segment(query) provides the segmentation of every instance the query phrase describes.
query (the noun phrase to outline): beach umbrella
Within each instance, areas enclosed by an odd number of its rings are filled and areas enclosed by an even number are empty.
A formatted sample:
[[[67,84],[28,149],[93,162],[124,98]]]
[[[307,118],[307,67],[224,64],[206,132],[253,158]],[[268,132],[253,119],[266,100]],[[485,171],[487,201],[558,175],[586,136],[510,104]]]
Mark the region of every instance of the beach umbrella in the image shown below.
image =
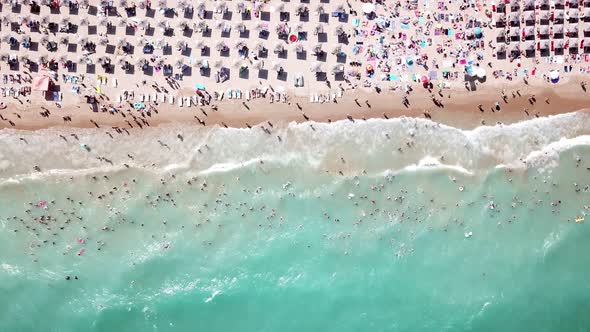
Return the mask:
[[[39,63],[43,64],[48,62],[49,57],[45,54],[39,56]]]
[[[482,79],[486,77],[486,72],[484,68],[482,67],[477,67],[474,71],[474,75],[479,78]]]
[[[83,17],[84,18],[80,19],[79,24],[81,26],[88,26],[89,24],[89,20],[87,18]]]
[[[189,5],[186,0],[181,0],[177,3],[177,8],[180,9],[178,10],[183,12],[186,11],[189,7]]]
[[[165,63],[166,63],[164,58],[159,58],[155,61],[155,65],[159,67],[161,67],[165,65]]]
[[[317,73],[319,72],[323,72],[322,64],[318,62],[314,62],[310,67],[310,71],[313,72]]]
[[[98,41],[99,45],[104,46],[106,46],[108,43],[109,42],[108,37],[104,36],[101,36]]]
[[[160,8],[167,8],[167,1],[165,0],[158,0],[157,7]]]
[[[109,22],[108,18],[103,16],[104,17],[100,17],[98,21],[98,25],[104,27],[108,26]]]
[[[144,18],[143,18],[138,21],[138,26],[142,29],[144,30],[149,29],[150,25],[150,21]]]
[[[116,47],[118,48],[122,48],[128,45],[128,41],[124,38],[119,38],[117,41]]]
[[[126,27],[128,25],[128,21],[125,19],[126,18],[120,17],[117,22],[117,26],[120,27]]]
[[[125,8],[129,7],[128,6],[128,1],[126,0],[119,0],[119,6]]]
[[[343,4],[340,4],[336,7],[335,12],[341,13],[345,13],[346,12],[345,8]]]
[[[169,45],[166,39],[160,39],[156,41],[156,48],[161,49],[165,48]]]
[[[176,48],[182,51],[186,50],[188,46],[188,45],[185,41],[179,40],[181,41],[177,41],[176,46]]]
[[[124,57],[123,59],[122,57],[117,59],[117,66],[123,67],[127,62],[128,64],[128,62]]]
[[[551,70],[549,74],[549,79],[550,77],[551,82],[555,84],[559,82],[559,71],[555,70]]]
[[[233,67],[236,68],[240,68],[242,66],[243,62],[239,59],[235,59],[233,62]]]
[[[202,49],[206,46],[204,42],[201,40],[197,40],[195,43],[195,47],[198,49]]]
[[[189,25],[188,21],[182,20],[177,23],[177,28],[181,30],[182,31],[184,31],[189,28]]]
[[[279,42],[275,45],[274,49],[274,53],[283,53],[285,49],[284,46],[285,45],[281,42]]]
[[[235,29],[241,33],[244,33],[246,30],[246,25],[244,23],[240,22],[236,24]]]
[[[9,54],[7,53],[1,53],[0,56],[0,61],[8,61],[9,59]]]
[[[324,33],[324,24],[319,23],[321,24],[316,25],[314,29],[315,34]]]
[[[145,46],[148,42],[148,40],[144,37],[139,38],[136,42],[136,46],[141,47]]]
[[[181,58],[180,58],[175,61],[175,67],[178,67],[176,68],[181,69],[183,67],[184,63],[183,59]]]
[[[339,45],[336,46],[332,49],[331,54],[336,55],[334,54],[338,54],[342,52],[342,47]]]
[[[332,67],[332,72],[335,73],[340,73],[344,72],[344,66],[341,64],[337,64]]]
[[[44,15],[42,16],[40,21],[42,25],[46,25],[50,23],[50,19],[49,15]]]
[[[259,32],[263,31],[267,31],[268,30],[268,26],[266,24],[260,23],[256,25],[254,29],[255,31]]]
[[[49,37],[45,35],[44,35],[40,38],[39,43],[42,45],[44,45],[48,43],[49,41]]]
[[[19,18],[18,22],[21,24],[26,24],[26,23],[31,21],[31,19],[30,15],[27,15],[23,16],[19,16]]]
[[[59,25],[62,26],[67,26],[70,22],[70,21],[69,17],[63,17],[60,21]],[[26,21],[30,21],[30,17],[27,17]]]
[[[218,13],[225,13],[227,10],[227,5],[223,2],[219,2],[215,7],[215,12]]]
[[[317,6],[314,11],[317,16],[321,15],[325,13],[325,9],[323,5],[321,5],[321,4]]]
[[[313,52],[318,53],[322,51],[322,44],[318,43],[320,44],[316,44],[313,49]]]
[[[12,35],[5,34],[3,35],[2,36],[0,40],[3,43],[9,43],[11,36]]]
[[[66,36],[62,36],[61,38],[60,36],[59,43],[63,45],[68,45],[69,43],[69,38]]]
[[[223,67],[223,62],[222,60],[219,60],[215,61],[215,62],[213,66],[215,68],[219,68]]]
[[[221,51],[226,48],[227,48],[227,46],[225,42],[221,41],[216,44],[216,49],[217,51]]]
[[[362,9],[363,13],[367,14],[371,14],[372,13],[375,11],[375,8],[374,4],[370,3],[364,3],[362,7]]]
[[[111,61],[110,58],[109,58],[105,56],[101,57],[100,56],[97,60],[97,64],[98,63],[102,65],[106,64],[110,64]]]
[[[147,1],[149,0],[139,0],[138,5],[138,7],[142,10],[146,9],[147,7]]]
[[[80,0],[78,1],[79,7],[87,9],[88,7],[89,9],[89,0]]]
[[[30,60],[28,55],[26,54],[24,54],[19,56],[19,61],[24,63],[28,63],[29,61]]]
[[[160,20],[157,25],[157,26],[161,31],[165,31],[168,27],[169,29],[169,23],[165,20]]]
[[[241,13],[245,11],[245,6],[244,2],[238,2],[236,5],[236,11],[239,13]]]
[[[284,12],[285,10],[285,5],[284,3],[280,3],[276,8],[276,11],[280,12]]]
[[[88,59],[90,59],[85,55],[80,55],[78,58],[77,63],[79,64],[83,64],[88,63]]]
[[[261,42],[258,42],[255,47],[255,49],[257,52],[261,52],[265,49],[265,45]]]
[[[85,45],[88,44],[88,38],[84,36],[78,36],[78,44],[79,44],[83,46],[87,46]]]
[[[294,49],[296,53],[300,54],[304,52],[304,46],[302,44],[299,43],[295,44],[295,45]]]
[[[135,65],[138,67],[142,67],[148,62],[146,58],[140,57],[140,58],[136,60]]]
[[[275,71],[279,71],[282,67],[283,69],[283,64],[280,62],[275,61],[275,62],[272,63],[272,65],[271,70]]]
[[[345,34],[345,29],[343,25],[339,25],[335,28],[334,32],[336,36],[341,36],[341,35]]]
[[[254,68],[258,70],[262,70],[264,67],[264,62],[263,60],[259,60],[255,62],[254,61],[253,68]]]
[[[241,41],[236,42],[235,47],[235,49],[241,50],[242,48],[247,47],[246,43],[244,41],[240,40]]]
[[[204,21],[200,21],[198,24],[198,28],[201,30],[205,31],[209,28],[207,23]]]
[[[68,63],[66,62],[68,61],[67,56],[63,55],[62,55],[58,58],[58,62],[62,64]]]

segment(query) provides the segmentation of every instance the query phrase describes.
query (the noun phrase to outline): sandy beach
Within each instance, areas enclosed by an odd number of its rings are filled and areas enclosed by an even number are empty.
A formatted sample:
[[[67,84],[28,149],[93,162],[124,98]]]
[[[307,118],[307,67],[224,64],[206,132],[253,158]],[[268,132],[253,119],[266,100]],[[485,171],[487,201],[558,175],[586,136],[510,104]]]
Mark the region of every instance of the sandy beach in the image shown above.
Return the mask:
[[[205,1],[194,4],[184,1],[122,1],[112,6],[96,1],[69,1],[41,3],[29,1],[21,3],[6,2],[1,11],[16,14],[2,16],[2,58],[7,62],[0,67],[5,85],[1,93],[0,128],[37,129],[52,127],[114,127],[131,129],[175,122],[241,127],[270,123],[394,117],[427,117],[435,121],[463,128],[512,122],[559,113],[583,111],[588,103],[585,85],[588,58],[583,53],[584,47],[551,53],[529,52],[531,27],[537,31],[539,51],[545,47],[544,29],[551,26],[551,40],[563,41],[559,28],[567,24],[566,45],[572,45],[574,27],[586,33],[586,7],[571,4],[565,10],[562,1],[534,4],[515,2],[507,6],[486,1],[464,2],[438,2],[436,9],[427,1],[406,1],[394,4],[366,1],[309,3]],[[505,59],[502,54],[506,46],[522,50]],[[516,42],[499,37],[514,35],[515,31],[523,37]],[[566,23],[558,18],[564,10]]]
[[[101,128],[109,129],[113,127],[135,129],[171,123],[191,123],[195,125],[241,127],[274,124],[311,121],[320,122],[328,122],[351,118],[356,121],[372,118],[414,117],[419,118],[430,117],[433,121],[461,128],[472,128],[483,125],[507,124],[550,115],[572,112],[589,112],[587,108],[590,103],[590,93],[586,93],[576,81],[551,88],[537,85],[505,86],[506,102],[502,100],[501,90],[488,85],[477,91],[445,90],[441,95],[420,89],[412,93],[408,99],[410,104],[407,108],[401,104],[404,94],[384,92],[380,94],[373,92],[357,92],[339,99],[337,103],[311,104],[303,98],[294,98],[287,103],[269,103],[265,100],[256,100],[245,103],[241,101],[224,101],[216,105],[214,110],[210,105],[181,110],[174,105],[162,104],[149,114],[132,111],[131,106],[116,113],[106,112],[92,113],[86,104],[59,108],[45,106],[41,104],[0,111],[5,120],[0,123],[0,128],[34,130],[52,127]],[[432,99],[432,95],[441,102],[443,106],[436,106]],[[500,103],[501,107],[500,111],[493,110],[496,102]],[[46,109],[50,110],[47,116],[40,115]],[[71,121],[64,121],[63,117],[70,117]],[[536,102],[531,103],[530,96],[535,98]],[[17,125],[11,126],[7,121],[12,121]],[[484,108],[483,113],[479,108],[479,103]]]

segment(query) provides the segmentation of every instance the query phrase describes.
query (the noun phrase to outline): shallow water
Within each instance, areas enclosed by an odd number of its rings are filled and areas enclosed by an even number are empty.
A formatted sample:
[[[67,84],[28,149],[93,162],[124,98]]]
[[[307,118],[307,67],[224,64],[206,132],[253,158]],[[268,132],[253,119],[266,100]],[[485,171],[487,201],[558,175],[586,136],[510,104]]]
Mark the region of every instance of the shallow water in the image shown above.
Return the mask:
[[[180,330],[242,331],[363,330],[386,331],[585,330],[590,324],[583,307],[590,299],[590,250],[588,222],[575,223],[575,218],[590,214],[590,119],[584,114],[569,114],[501,127],[483,127],[469,132],[414,119],[309,125],[305,124],[276,128],[270,137],[260,130],[178,127],[154,129],[112,140],[102,130],[77,130],[77,138],[52,130],[29,133],[10,131],[0,133],[0,331],[169,331]],[[37,164],[42,172],[31,170]]]

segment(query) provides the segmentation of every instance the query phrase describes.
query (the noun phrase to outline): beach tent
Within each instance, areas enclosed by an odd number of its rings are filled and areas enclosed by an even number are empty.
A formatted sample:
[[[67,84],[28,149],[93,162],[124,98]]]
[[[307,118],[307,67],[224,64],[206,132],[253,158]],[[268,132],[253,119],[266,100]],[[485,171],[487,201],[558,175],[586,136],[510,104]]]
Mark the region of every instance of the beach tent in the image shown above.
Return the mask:
[[[555,83],[559,82],[559,71],[555,70],[553,70],[549,73],[549,77],[551,81],[551,82],[555,84]]]
[[[38,76],[33,79],[33,90],[38,91],[49,91],[50,83],[51,82],[49,77],[45,76]]]

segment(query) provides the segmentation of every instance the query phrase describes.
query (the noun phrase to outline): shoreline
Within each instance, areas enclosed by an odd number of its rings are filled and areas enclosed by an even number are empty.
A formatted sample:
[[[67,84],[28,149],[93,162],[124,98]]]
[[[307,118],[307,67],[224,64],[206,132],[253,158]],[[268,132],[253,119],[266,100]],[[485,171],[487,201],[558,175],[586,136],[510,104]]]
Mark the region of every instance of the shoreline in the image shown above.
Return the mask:
[[[398,118],[402,117],[423,118],[430,116],[431,121],[464,129],[471,129],[482,125],[507,124],[518,122],[533,118],[577,111],[589,112],[590,94],[583,91],[578,80],[572,80],[555,86],[514,84],[510,86],[495,84],[480,85],[477,91],[461,91],[455,88],[432,93],[421,87],[408,94],[397,91],[393,92],[370,93],[357,90],[347,91],[337,103],[329,102],[314,105],[302,97],[293,97],[286,103],[269,103],[267,99],[259,99],[246,102],[242,100],[224,100],[215,106],[216,110],[211,106],[195,106],[179,109],[176,105],[162,104],[153,107],[154,111],[148,116],[125,106],[115,115],[108,112],[91,112],[86,104],[47,107],[43,104],[18,107],[10,106],[0,112],[5,121],[0,122],[0,130],[6,128],[25,130],[37,130],[51,128],[75,128],[132,129],[178,123],[211,126],[215,125],[242,128],[250,126],[269,126],[281,123],[314,121],[319,122],[328,122],[346,119],[350,116],[354,120],[374,118]],[[404,95],[408,97],[409,107],[404,107],[401,102]],[[491,111],[496,102],[500,102],[500,111]],[[435,106],[432,96],[442,103],[443,107]],[[503,86],[507,98],[505,103],[501,96]],[[64,122],[63,116],[70,116],[72,121]],[[40,115],[42,111],[49,112],[47,118]],[[484,113],[477,108],[479,104],[483,107]],[[537,101],[531,104],[531,96]]]

